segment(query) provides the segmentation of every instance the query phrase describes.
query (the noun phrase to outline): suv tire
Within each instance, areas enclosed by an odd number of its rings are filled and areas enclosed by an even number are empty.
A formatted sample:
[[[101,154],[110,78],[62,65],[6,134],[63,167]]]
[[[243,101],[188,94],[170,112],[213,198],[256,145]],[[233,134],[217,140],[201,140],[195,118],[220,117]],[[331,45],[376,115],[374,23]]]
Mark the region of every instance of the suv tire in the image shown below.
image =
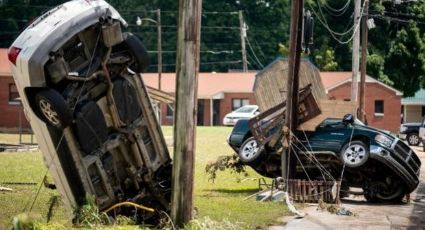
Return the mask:
[[[359,167],[366,163],[369,157],[369,151],[365,144],[361,141],[356,140],[348,143],[343,147],[340,156],[342,161],[347,167],[354,168]]]
[[[410,146],[418,146],[420,142],[419,135],[416,133],[409,133],[406,138],[407,141]]]
[[[262,159],[264,155],[264,153],[263,148],[259,146],[258,142],[256,141],[254,137],[249,137],[251,138],[246,139],[243,143],[239,149],[238,154],[240,159],[244,164],[251,165],[257,165]]]

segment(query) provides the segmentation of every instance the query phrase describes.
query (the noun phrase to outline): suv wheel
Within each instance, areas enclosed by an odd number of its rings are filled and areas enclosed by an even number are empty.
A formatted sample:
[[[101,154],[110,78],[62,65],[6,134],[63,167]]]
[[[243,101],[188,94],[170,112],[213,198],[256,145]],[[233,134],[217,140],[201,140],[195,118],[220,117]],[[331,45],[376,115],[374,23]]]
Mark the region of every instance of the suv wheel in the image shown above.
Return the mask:
[[[405,189],[401,181],[398,180],[390,177],[388,177],[379,181],[375,181],[371,183],[369,187],[365,190],[365,197],[367,201],[372,202],[401,202],[401,201],[405,195]]]
[[[49,125],[59,129],[62,129],[71,124],[72,120],[72,116],[63,97],[57,91],[50,89],[46,89],[48,90],[43,90],[37,93],[35,97],[36,104],[37,108],[36,108],[40,118]]]
[[[352,141],[351,143],[347,143],[342,149],[341,154],[341,159],[345,164],[348,168],[349,167],[353,168],[361,166],[368,160],[369,156],[369,151],[366,146],[362,141]]]
[[[420,142],[419,137],[417,133],[409,133],[406,138],[409,145],[414,146],[415,146],[419,145]]]
[[[261,159],[264,154],[263,153],[263,148],[259,146],[258,142],[256,141],[254,137],[251,137],[246,140],[243,143],[240,148],[238,152],[240,160],[244,163],[250,165],[254,165],[260,162]]]

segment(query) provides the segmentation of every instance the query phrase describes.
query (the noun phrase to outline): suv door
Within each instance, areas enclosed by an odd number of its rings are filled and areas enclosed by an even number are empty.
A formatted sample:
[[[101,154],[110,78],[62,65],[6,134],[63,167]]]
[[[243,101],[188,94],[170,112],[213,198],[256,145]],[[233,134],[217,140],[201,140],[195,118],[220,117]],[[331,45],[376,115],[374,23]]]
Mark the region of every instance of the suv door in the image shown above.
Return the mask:
[[[337,153],[340,151],[342,146],[352,133],[353,127],[344,125],[342,122],[327,122],[325,121],[317,127],[315,132],[310,135],[309,139],[309,143],[313,151],[331,151]]]

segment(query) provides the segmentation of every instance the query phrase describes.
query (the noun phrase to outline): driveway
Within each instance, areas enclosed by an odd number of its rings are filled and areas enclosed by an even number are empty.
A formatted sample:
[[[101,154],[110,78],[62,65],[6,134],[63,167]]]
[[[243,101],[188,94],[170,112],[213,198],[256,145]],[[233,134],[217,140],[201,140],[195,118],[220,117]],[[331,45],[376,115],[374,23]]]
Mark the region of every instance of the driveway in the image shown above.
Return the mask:
[[[342,206],[355,214],[352,216],[341,216],[324,211],[317,210],[317,205],[309,206],[301,210],[308,215],[300,220],[293,217],[287,217],[282,220],[287,223],[285,226],[271,226],[269,230],[286,229],[337,229],[363,229],[361,230],[371,229],[375,230],[382,229],[425,229],[425,154],[422,150],[422,146],[414,148],[423,163],[421,168],[420,183],[417,189],[411,195],[411,200],[410,204],[367,204],[364,198],[356,197],[342,200]]]

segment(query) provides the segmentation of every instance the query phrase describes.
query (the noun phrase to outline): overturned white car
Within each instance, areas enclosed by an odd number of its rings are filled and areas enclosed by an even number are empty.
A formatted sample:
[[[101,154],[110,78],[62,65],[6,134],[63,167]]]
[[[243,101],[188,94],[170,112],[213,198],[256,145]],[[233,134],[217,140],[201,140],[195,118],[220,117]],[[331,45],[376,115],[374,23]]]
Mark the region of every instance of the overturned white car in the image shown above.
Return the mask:
[[[102,0],[74,0],[54,8],[35,20],[16,40],[9,49],[8,55],[15,81],[28,119],[36,136],[44,156],[45,161],[64,200],[71,207],[77,207],[84,204],[87,193],[94,196],[100,209],[104,210],[120,202],[130,202],[165,211],[169,210],[171,171],[171,160],[160,128],[155,117],[147,91],[140,74],[148,64],[147,52],[139,39],[131,33],[123,33],[120,28],[128,26],[115,9]],[[137,211],[132,207],[121,206],[113,211],[120,214],[145,216],[142,210]]]

